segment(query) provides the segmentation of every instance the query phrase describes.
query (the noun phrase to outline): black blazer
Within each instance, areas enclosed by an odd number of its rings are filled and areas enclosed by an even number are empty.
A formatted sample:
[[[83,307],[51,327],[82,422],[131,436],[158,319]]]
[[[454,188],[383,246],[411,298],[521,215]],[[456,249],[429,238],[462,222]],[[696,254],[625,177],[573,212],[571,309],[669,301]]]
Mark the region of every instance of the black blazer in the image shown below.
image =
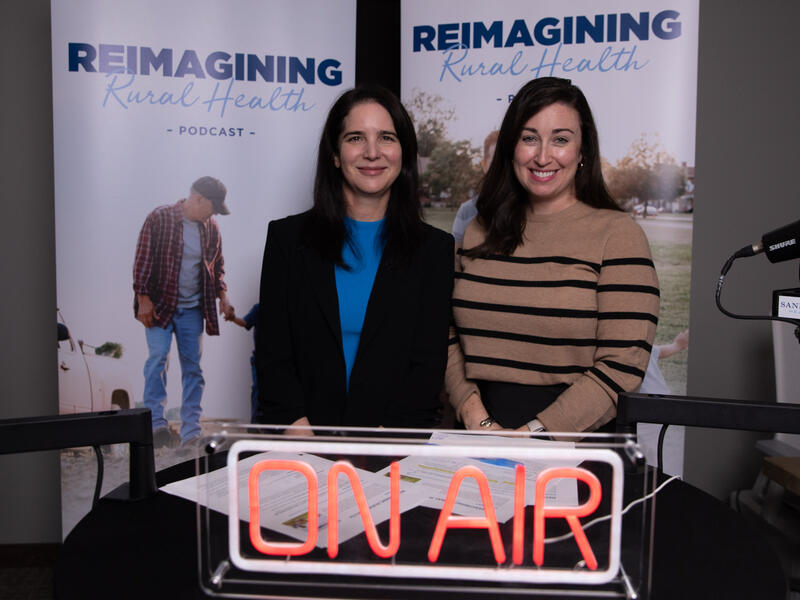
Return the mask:
[[[263,423],[289,424],[306,415],[312,425],[411,427],[431,427],[437,423],[442,384],[446,365],[452,288],[454,243],[452,236],[425,224],[424,241],[406,266],[389,268],[382,259],[371,292],[356,358],[351,373],[349,395],[346,391],[346,374],[333,263],[302,241],[310,217],[305,213],[270,222],[262,268],[256,362]]]

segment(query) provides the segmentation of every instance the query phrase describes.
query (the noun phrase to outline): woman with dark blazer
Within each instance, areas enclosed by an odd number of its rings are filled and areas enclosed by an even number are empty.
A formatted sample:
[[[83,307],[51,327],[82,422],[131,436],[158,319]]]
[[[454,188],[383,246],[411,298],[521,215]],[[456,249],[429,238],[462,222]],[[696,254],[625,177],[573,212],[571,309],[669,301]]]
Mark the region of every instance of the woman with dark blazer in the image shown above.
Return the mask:
[[[423,222],[418,194],[417,147],[413,124],[396,96],[378,86],[360,86],[343,94],[330,109],[319,146],[313,207],[304,213],[272,222],[269,226],[261,276],[260,309],[256,357],[261,407],[265,423],[305,426],[323,425],[346,426],[431,427],[437,423],[439,396],[447,361],[449,306],[453,281],[453,238]]]

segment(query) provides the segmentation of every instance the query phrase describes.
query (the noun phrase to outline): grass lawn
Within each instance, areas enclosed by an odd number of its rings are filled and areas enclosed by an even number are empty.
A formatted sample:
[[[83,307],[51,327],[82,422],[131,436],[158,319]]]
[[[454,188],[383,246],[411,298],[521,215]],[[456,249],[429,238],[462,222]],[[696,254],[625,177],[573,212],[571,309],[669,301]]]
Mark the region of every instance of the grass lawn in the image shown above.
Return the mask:
[[[423,213],[423,217],[426,222],[448,233],[452,233],[452,226],[457,210],[458,209],[442,208],[424,208]]]
[[[661,243],[650,245],[659,279],[661,291],[661,303],[659,321],[655,343],[659,345],[671,343],[675,336],[689,326],[690,277],[691,273],[691,244],[676,244]],[[659,361],[659,366],[670,390],[673,394],[682,395],[686,394],[686,383],[688,350]]]

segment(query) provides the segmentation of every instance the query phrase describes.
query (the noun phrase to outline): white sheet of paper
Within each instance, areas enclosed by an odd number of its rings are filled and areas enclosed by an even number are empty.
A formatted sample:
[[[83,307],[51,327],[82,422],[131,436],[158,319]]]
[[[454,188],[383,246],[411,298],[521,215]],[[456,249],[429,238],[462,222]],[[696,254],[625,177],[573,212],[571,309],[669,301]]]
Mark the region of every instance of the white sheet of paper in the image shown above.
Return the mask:
[[[504,522],[513,516],[514,470],[517,464],[524,464],[526,474],[525,505],[534,505],[536,479],[541,471],[554,466],[565,467],[577,466],[576,462],[559,461],[559,463],[527,460],[518,461],[509,459],[483,459],[477,456],[472,459],[423,459],[419,457],[408,457],[402,467],[401,473],[417,478],[421,484],[432,489],[431,496],[421,505],[436,509],[442,508],[452,475],[461,467],[470,464],[475,464],[487,475],[498,521]],[[475,447],[478,456],[480,446],[509,446],[509,455],[513,456],[513,447],[574,448],[575,443],[513,437],[463,434],[438,431],[432,434],[429,442],[439,445],[464,445]],[[548,485],[545,495],[547,505],[578,506],[577,481],[573,479],[555,479]],[[484,514],[478,486],[470,477],[462,484],[454,509],[454,513],[466,516],[479,516]]]
[[[261,525],[299,540],[305,540],[307,536],[307,501],[308,487],[304,476],[294,471],[265,471],[259,478],[259,518]],[[248,489],[248,475],[253,466],[263,459],[304,461],[316,472],[318,481],[318,519],[319,531],[316,545],[321,548],[327,547],[328,539],[327,516],[327,473],[334,462],[311,454],[268,451],[238,461],[239,502],[239,516],[249,523]],[[224,468],[203,475],[168,484],[162,491],[199,503],[224,514],[228,513],[227,473]],[[389,477],[356,468],[375,526],[390,518],[390,496]],[[338,501],[339,517],[338,540],[341,544],[365,530],[347,477],[338,476]],[[402,513],[420,504],[426,497],[425,491],[415,487],[401,486],[400,509]]]

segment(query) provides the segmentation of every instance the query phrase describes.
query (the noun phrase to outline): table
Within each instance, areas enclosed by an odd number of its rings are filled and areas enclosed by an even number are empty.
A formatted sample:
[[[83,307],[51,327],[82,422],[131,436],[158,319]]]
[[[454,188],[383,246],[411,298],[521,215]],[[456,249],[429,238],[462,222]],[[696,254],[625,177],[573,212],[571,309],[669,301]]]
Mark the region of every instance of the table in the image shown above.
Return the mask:
[[[159,491],[154,497],[134,502],[121,502],[105,498],[74,528],[65,541],[55,572],[55,596],[61,600],[95,598],[206,598],[199,587],[195,504]],[[711,496],[681,481],[674,481],[667,485],[657,496],[653,566],[653,600],[670,599],[785,600],[787,590],[785,577],[776,554],[757,530],[739,515]],[[194,463],[189,461],[157,473],[158,486],[194,475]]]

